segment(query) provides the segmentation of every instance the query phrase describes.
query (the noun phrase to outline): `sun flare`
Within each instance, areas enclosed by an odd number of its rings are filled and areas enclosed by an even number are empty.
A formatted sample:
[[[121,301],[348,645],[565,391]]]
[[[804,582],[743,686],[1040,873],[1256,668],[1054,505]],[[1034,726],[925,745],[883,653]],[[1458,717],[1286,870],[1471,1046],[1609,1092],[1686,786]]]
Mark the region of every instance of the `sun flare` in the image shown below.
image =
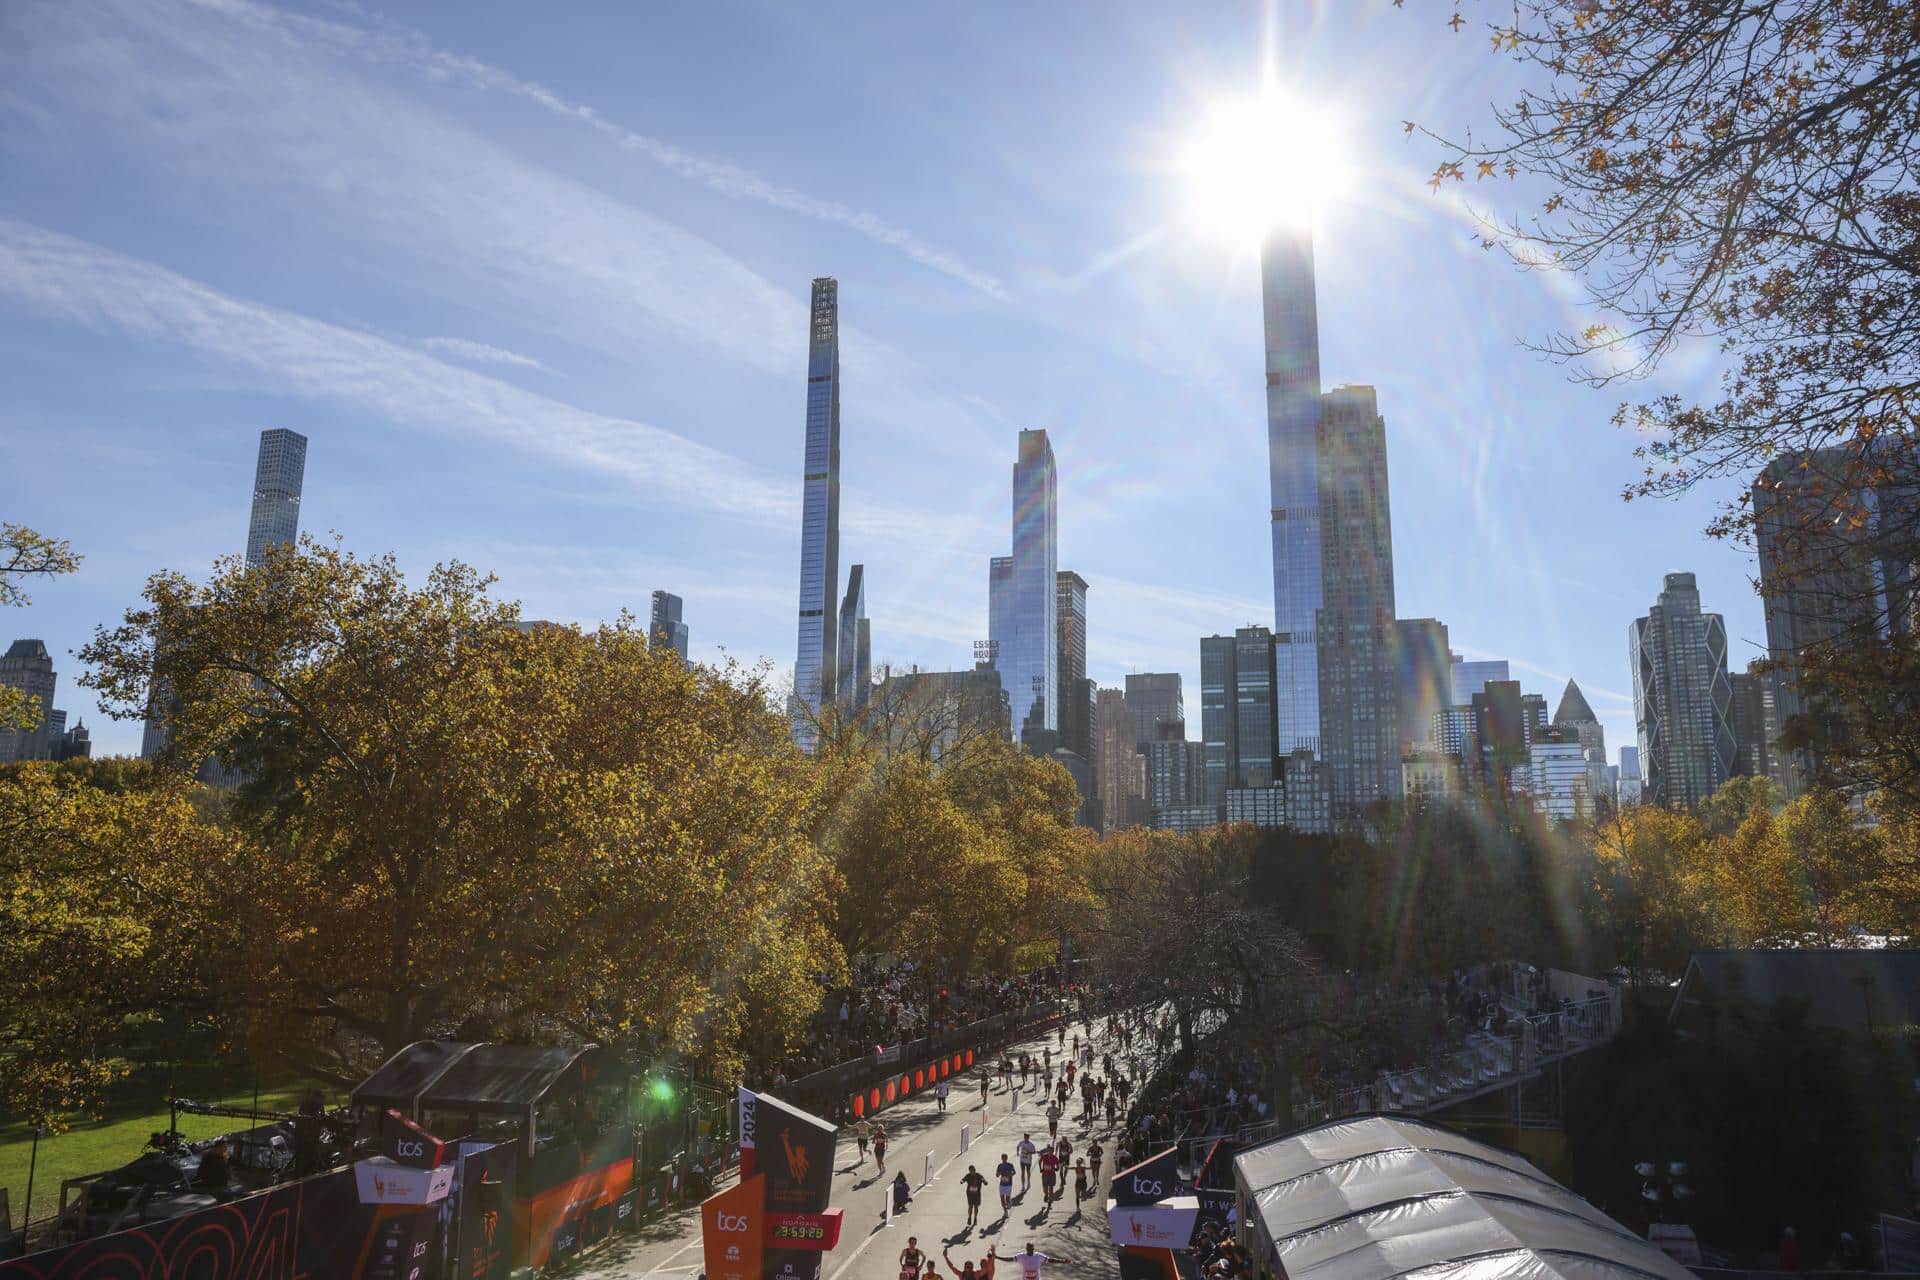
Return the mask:
[[[1214,104],[1184,148],[1180,158],[1192,220],[1210,232],[1240,243],[1255,241],[1277,228],[1309,229],[1315,218],[1344,191],[1350,163],[1338,120],[1331,112],[1268,91],[1250,99]]]

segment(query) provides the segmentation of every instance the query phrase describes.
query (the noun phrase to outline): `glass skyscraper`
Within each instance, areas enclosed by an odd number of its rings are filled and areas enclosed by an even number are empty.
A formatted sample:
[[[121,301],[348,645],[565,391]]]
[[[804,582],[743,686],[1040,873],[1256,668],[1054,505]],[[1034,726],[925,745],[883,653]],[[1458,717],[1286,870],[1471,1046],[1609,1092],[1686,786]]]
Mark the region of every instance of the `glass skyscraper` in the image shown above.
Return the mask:
[[[1327,763],[1332,815],[1337,822],[1351,818],[1372,803],[1398,795],[1402,742],[1398,719],[1400,691],[1395,659],[1397,633],[1385,432],[1373,387],[1346,385],[1323,395],[1318,432],[1323,588],[1317,637],[1321,727],[1319,755]]]
[[[1644,799],[1651,804],[1692,809],[1700,804],[1736,771],[1737,747],[1731,716],[1733,695],[1727,664],[1727,638],[1723,619],[1717,614],[1703,612],[1694,574],[1670,573],[1664,576],[1663,589],[1648,614],[1629,625],[1629,653],[1640,764],[1644,771]]]
[[[1088,583],[1074,571],[1060,571],[1056,579],[1059,709],[1057,716],[1061,745],[1090,763],[1096,759],[1097,741],[1095,710],[1095,686],[1086,676]]]
[[[837,634],[834,596],[838,586],[838,528],[840,429],[837,333],[837,282],[824,276],[812,281],[797,645],[792,722],[794,739],[803,750],[813,750],[822,702],[831,701],[837,689]]]
[[[847,713],[856,715],[867,708],[871,693],[871,642],[864,587],[864,565],[856,564],[851,567],[845,596],[842,601],[838,624],[838,694],[841,706]]]
[[[676,652],[684,664],[688,658],[689,630],[683,619],[683,600],[675,594],[661,590],[652,592],[649,628],[649,648],[670,648]]]
[[[246,551],[247,566],[260,564],[268,547],[295,543],[298,535],[300,505],[308,440],[304,435],[287,429],[262,430],[260,437]]]
[[[997,560],[990,568],[990,623],[995,665],[1010,699],[1015,740],[1024,740],[1030,730],[1058,731],[1059,699],[1057,595],[1057,484],[1053,453],[1045,430],[1022,430],[1012,480],[1012,549],[1004,568]]]
[[[1274,674],[1274,646],[1271,632],[1263,626],[1248,626],[1232,634],[1201,638],[1203,785],[1199,793],[1202,801],[1219,805],[1234,789],[1268,787],[1276,781]]]
[[[1323,592],[1317,431],[1321,391],[1311,236],[1305,230],[1275,229],[1266,240],[1261,253],[1275,609],[1274,638],[1278,750],[1283,757],[1300,748],[1317,749],[1320,724],[1316,637]]]

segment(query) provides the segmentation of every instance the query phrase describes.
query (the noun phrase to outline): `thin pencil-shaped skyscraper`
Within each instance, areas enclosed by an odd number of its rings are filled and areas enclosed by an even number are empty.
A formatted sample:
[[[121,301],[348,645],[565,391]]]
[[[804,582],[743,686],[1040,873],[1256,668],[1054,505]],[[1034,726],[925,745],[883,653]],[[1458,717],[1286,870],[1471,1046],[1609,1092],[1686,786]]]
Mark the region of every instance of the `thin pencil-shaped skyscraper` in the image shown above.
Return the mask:
[[[814,749],[823,705],[831,704],[837,690],[837,627],[839,471],[840,434],[836,280],[824,277],[813,280],[809,350],[797,641],[792,727],[794,739],[804,751]]]

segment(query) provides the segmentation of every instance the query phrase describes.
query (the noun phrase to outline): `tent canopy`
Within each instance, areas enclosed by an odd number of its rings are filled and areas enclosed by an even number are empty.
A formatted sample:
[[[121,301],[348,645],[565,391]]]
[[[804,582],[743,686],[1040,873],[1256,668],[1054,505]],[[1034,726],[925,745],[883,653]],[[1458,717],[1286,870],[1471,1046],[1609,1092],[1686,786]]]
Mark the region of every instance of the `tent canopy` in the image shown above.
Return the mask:
[[[1376,1280],[1417,1275],[1423,1280],[1488,1280],[1519,1276],[1529,1280],[1693,1280],[1690,1272],[1513,1153],[1417,1118],[1376,1114],[1329,1122],[1244,1152],[1235,1159],[1235,1177],[1250,1241],[1291,1280]]]
[[[353,1092],[353,1105],[391,1108],[413,1116],[428,1110],[517,1115],[529,1111],[564,1081],[584,1070],[583,1079],[590,1079],[604,1051],[596,1047],[548,1047],[421,1040],[396,1053]]]

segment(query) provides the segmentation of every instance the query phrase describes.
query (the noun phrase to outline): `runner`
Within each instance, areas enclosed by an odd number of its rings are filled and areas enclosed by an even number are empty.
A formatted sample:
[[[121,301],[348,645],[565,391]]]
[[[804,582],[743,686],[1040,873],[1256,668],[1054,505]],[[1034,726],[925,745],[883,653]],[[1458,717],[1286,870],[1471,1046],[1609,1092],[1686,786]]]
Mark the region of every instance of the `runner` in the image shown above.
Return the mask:
[[[1045,1067],[1050,1070],[1053,1050],[1050,1046],[1043,1046],[1043,1063]]]
[[[899,1171],[891,1185],[894,1215],[898,1215],[906,1212],[913,1197],[904,1171]]]
[[[1099,1179],[1104,1153],[1104,1149],[1096,1136],[1092,1141],[1087,1152],[1093,1180],[1097,1185]]]
[[[1077,1211],[1091,1194],[1088,1163],[1084,1157],[1075,1162],[1074,1168],[1075,1178],[1075,1206]]]
[[[1117,1107],[1113,1092],[1108,1092],[1105,1101],[1105,1115],[1107,1123],[1111,1127],[1116,1123]]]
[[[888,1143],[888,1137],[884,1124],[876,1123],[873,1128],[872,1143],[879,1173],[884,1174],[885,1170],[885,1156]]]
[[[1038,1148],[1032,1143],[1030,1133],[1024,1135],[1016,1150],[1019,1157],[1022,1189],[1023,1191],[1031,1186],[1033,1160]]]
[[[1056,1103],[1049,1103],[1045,1113],[1048,1123],[1050,1137],[1058,1137],[1059,1121],[1063,1113],[1061,1107]]]
[[[1059,1157],[1050,1145],[1040,1153],[1040,1171],[1044,1203],[1049,1207],[1055,1198],[1055,1184],[1060,1168]]]
[[[1004,1152],[1002,1158],[995,1170],[998,1181],[998,1190],[1004,1218],[1010,1211],[1015,1167]]]
[[[859,1154],[859,1158],[856,1163],[856,1168],[863,1164],[867,1155],[873,1127],[866,1119],[862,1119],[853,1126]]]
[[[1072,1143],[1066,1136],[1062,1136],[1058,1141],[1056,1148],[1062,1172],[1063,1187],[1065,1173],[1072,1159],[1074,1147]]]
[[[972,1260],[966,1261],[961,1269],[954,1269],[949,1250],[943,1247],[943,1255],[956,1280],[992,1280],[997,1254],[994,1248],[990,1247],[989,1254],[981,1260],[978,1270]]]
[[[917,1245],[917,1237],[910,1236],[906,1246],[899,1255],[899,1273],[901,1280],[918,1280],[925,1254]]]
[[[1012,1260],[1018,1262],[1021,1268],[1021,1280],[1040,1280],[1043,1265],[1049,1261],[1058,1262],[1064,1265],[1077,1265],[1072,1259],[1048,1255],[1036,1252],[1028,1241],[1024,1252],[1014,1255]]]
[[[982,1192],[987,1180],[984,1175],[980,1174],[976,1166],[970,1164],[967,1172],[961,1180],[965,1188],[968,1213],[967,1226],[977,1225],[981,1204]]]

